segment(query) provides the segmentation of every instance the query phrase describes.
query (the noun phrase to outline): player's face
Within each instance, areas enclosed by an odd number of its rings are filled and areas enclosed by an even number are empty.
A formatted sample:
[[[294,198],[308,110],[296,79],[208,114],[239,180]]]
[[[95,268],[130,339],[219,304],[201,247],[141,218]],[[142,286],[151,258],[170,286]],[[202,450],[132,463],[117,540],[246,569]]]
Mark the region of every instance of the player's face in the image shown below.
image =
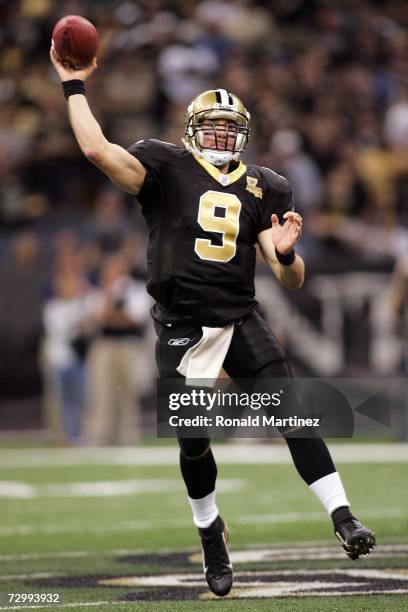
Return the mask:
[[[237,136],[238,132],[238,128],[236,124],[225,119],[205,119],[202,124],[203,134],[203,148],[224,151],[234,151]]]

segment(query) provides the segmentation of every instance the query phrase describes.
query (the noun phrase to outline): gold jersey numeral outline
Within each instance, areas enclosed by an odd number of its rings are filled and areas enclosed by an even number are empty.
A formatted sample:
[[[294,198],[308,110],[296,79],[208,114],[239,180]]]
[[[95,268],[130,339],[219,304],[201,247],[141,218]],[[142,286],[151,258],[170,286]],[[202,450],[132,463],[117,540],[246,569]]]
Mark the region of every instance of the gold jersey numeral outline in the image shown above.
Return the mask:
[[[195,241],[195,246],[194,250],[199,257],[204,260],[220,262],[228,262],[236,255],[236,242],[239,232],[239,219],[241,208],[241,203],[237,196],[233,194],[209,190],[200,197],[198,216],[197,220],[200,226],[204,231],[222,233],[222,245],[213,245],[210,239],[197,238]],[[219,217],[215,215],[215,207],[223,208],[225,211],[225,217]]]

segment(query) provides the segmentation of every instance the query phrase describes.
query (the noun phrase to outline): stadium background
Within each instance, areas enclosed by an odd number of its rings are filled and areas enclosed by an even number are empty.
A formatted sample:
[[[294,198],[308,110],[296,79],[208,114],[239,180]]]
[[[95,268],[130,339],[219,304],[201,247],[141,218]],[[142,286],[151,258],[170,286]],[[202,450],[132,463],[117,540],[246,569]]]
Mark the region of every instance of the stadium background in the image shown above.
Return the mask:
[[[108,185],[104,176],[81,155],[69,128],[62,90],[48,57],[52,27],[63,14],[80,14],[94,22],[101,36],[98,69],[86,84],[90,103],[108,138],[124,146],[148,136],[180,144],[187,101],[206,88],[224,86],[240,96],[252,114],[252,136],[245,158],[286,175],[294,186],[298,209],[304,217],[304,234],[299,250],[308,267],[305,287],[299,292],[282,291],[260,261],[256,287],[263,310],[291,356],[298,375],[355,378],[406,376],[406,327],[403,314],[404,297],[389,294],[397,269],[405,279],[408,247],[408,71],[406,4],[402,1],[341,0],[242,1],[99,1],[0,0],[0,427],[3,446],[45,445],[57,441],[44,413],[44,382],[41,363],[44,305],[51,296],[54,272],[75,269],[95,284],[104,258],[119,250],[125,255],[136,279],[144,278],[145,225],[133,200]],[[121,556],[122,567],[111,565],[120,548],[150,549],[195,547],[187,508],[181,507],[182,487],[178,486],[177,459],[143,446],[132,453],[79,450],[1,450],[3,515],[1,560],[5,574],[24,572],[33,578],[29,584],[46,589],[40,574],[54,569],[78,579],[52,582],[71,599],[76,588],[81,601],[112,598],[112,592],[78,578],[86,574],[132,573],[134,560]],[[220,447],[224,478],[224,503],[237,533],[234,547],[286,542],[283,549],[304,542],[332,541],[328,522],[288,465],[264,465],[263,450],[247,449],[230,444],[231,450]],[[388,544],[406,542],[406,444],[390,447],[338,447],[336,455],[355,506]],[[98,487],[89,500],[74,487],[109,478],[112,494],[101,509]],[[151,391],[143,395],[145,437],[154,433],[154,404]],[[403,601],[366,598],[367,609],[403,609]],[[365,568],[406,565],[406,560],[364,560]],[[315,609],[344,609],[320,596],[309,603]],[[275,567],[305,569],[305,560],[289,561]],[[407,436],[408,426],[392,431],[396,441]],[[233,464],[252,456],[258,468]],[[328,567],[350,567],[334,555]],[[28,588],[16,578],[7,588]],[[233,492],[242,485],[239,509]],[[278,463],[285,451],[277,444]],[[272,477],[274,492],[267,496]]]
[[[304,217],[304,235],[299,249],[307,265],[307,283],[301,293],[282,292],[260,263],[258,291],[267,316],[297,364],[297,374],[320,376],[395,376],[401,373],[404,351],[403,334],[390,310],[386,295],[395,262],[408,251],[407,209],[408,143],[407,56],[403,2],[371,2],[356,0],[337,2],[167,2],[158,0],[142,2],[52,2],[45,0],[1,2],[0,51],[1,74],[0,85],[0,259],[0,340],[2,428],[11,419],[10,426],[41,426],[41,379],[38,354],[42,335],[41,310],[50,293],[51,278],[56,268],[78,266],[93,279],[103,257],[116,250],[127,249],[135,273],[143,276],[146,229],[133,199],[119,193],[106,195],[106,178],[82,156],[71,134],[59,81],[49,62],[48,49],[53,25],[62,14],[83,14],[96,24],[101,36],[99,68],[87,84],[91,106],[110,140],[126,146],[143,137],[154,137],[180,144],[186,105],[199,91],[222,84],[242,97],[252,114],[252,137],[245,159],[273,168],[289,178],[294,186],[298,210]]]

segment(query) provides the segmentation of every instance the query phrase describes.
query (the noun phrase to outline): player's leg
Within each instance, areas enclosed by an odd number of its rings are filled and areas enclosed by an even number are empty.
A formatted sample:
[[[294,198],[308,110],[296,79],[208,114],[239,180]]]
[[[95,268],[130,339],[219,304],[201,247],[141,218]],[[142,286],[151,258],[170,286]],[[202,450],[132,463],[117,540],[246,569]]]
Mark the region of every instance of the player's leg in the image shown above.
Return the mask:
[[[215,489],[217,473],[217,468],[212,451],[209,438],[179,438],[180,454],[180,468],[188,493],[188,498],[193,514],[193,518],[195,525],[199,528],[204,528],[209,527],[216,518],[218,514],[215,497]]]
[[[180,438],[178,440],[180,448],[180,468],[187,490],[189,503],[192,510],[194,523],[198,528],[203,550],[204,573],[210,588],[216,595],[223,596],[229,592],[232,586],[232,569],[229,559],[226,543],[228,536],[228,529],[219,515],[216,503],[216,486],[217,468],[208,437],[198,438]],[[186,324],[176,324],[168,325],[155,322],[155,326],[158,338],[156,346],[156,360],[161,378],[184,378],[176,371],[186,351],[200,340],[202,335],[202,329]],[[181,338],[185,343],[181,343]]]
[[[217,469],[211,448],[209,438],[180,438],[180,467],[188,492],[188,500],[192,509],[194,522],[198,529],[202,545],[204,572],[210,589],[219,596],[225,596],[231,589],[233,580],[232,569],[229,558],[227,544],[229,533],[228,528],[219,514],[216,502],[216,483]]]
[[[326,444],[313,429],[305,427],[288,435],[281,432],[287,443],[297,471],[328,512],[333,521],[335,532],[349,557],[355,560],[361,554],[368,554],[375,544],[375,536],[372,531],[363,527],[351,513],[349,503],[339,473],[337,472]],[[240,378],[262,378],[291,380],[293,376],[283,351],[269,327],[259,313],[255,311],[236,327],[227,357],[224,363],[224,368],[231,377]]]

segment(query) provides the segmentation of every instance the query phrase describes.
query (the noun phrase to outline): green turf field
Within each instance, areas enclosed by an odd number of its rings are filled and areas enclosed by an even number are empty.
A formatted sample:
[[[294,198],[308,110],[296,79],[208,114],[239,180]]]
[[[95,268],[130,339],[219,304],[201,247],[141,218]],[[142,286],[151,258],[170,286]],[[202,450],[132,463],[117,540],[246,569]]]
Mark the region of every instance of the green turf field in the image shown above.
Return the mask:
[[[375,529],[379,542],[376,552],[368,558],[353,562],[347,559],[332,534],[331,524],[319,504],[290,464],[246,463],[244,456],[242,465],[224,462],[219,465],[218,505],[231,530],[231,551],[236,577],[234,589],[226,600],[213,601],[202,576],[198,542],[177,465],[177,451],[167,446],[168,461],[143,461],[143,449],[139,449],[139,462],[114,461],[115,451],[94,450],[87,456],[75,450],[53,451],[0,451],[0,610],[40,607],[36,602],[9,602],[9,593],[40,594],[59,594],[60,603],[50,603],[51,609],[100,610],[213,610],[330,610],[406,610],[408,599],[407,463],[401,461],[368,463],[345,463],[339,466],[354,511],[361,520]],[[371,459],[376,451],[374,445],[366,450]],[[280,452],[274,446],[270,445],[270,454]],[[257,453],[256,444],[246,452]]]

